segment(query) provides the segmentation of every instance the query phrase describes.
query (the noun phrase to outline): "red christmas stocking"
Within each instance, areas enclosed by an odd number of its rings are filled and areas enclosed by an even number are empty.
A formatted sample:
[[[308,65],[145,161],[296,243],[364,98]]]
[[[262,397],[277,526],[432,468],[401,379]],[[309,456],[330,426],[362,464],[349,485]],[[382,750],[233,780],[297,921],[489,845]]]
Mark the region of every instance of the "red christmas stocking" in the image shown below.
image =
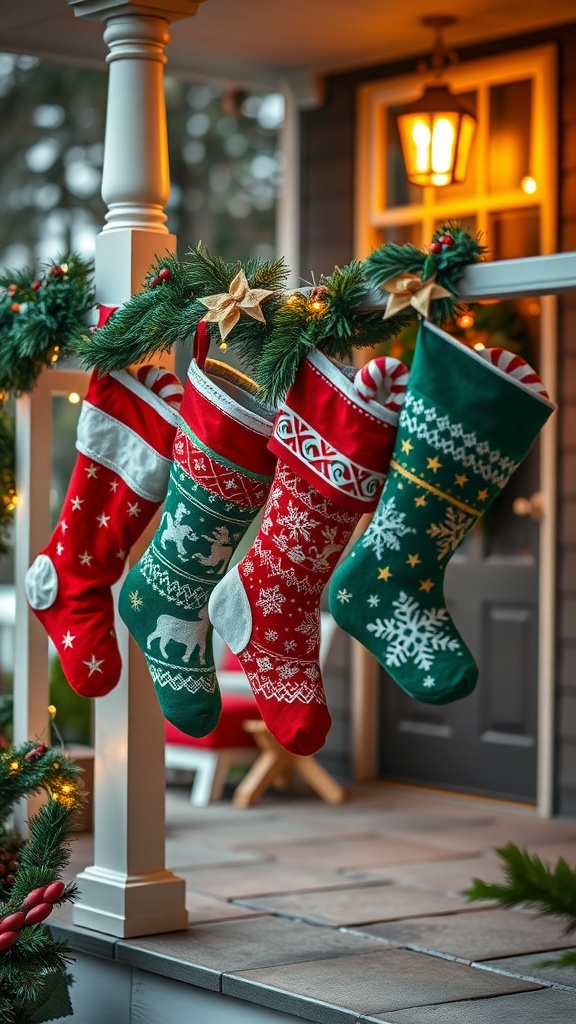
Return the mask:
[[[172,373],[147,366],[139,368],[136,375],[121,371],[101,376],[93,372],[79,420],[76,444],[79,453],[59,519],[50,541],[28,570],[25,580],[26,598],[58,650],[64,674],[72,688],[84,697],[103,696],[117,684],[122,665],[115,637],[113,600],[110,588],[121,576],[127,555],[165,497],[183,385]]]
[[[258,535],[246,556],[215,588],[208,605],[212,623],[243,666],[268,729],[284,748],[299,755],[311,754],[322,746],[331,724],[318,661],[319,650],[320,595],[361,515],[374,509],[380,496],[392,451],[407,372],[399,361],[381,357],[360,371],[353,382],[341,368],[316,351],[307,357],[277,416],[269,447],[279,459]],[[376,399],[379,383],[387,395],[385,405]]]

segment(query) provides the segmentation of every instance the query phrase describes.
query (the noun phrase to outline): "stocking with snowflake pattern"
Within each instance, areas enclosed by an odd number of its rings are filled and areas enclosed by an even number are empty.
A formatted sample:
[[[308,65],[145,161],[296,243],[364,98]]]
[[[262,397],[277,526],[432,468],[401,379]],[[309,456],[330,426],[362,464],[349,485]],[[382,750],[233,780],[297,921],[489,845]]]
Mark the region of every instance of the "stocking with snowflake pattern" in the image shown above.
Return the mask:
[[[181,409],[181,421],[174,441],[171,473],[162,519],[148,549],[126,577],[119,598],[119,612],[145,656],[164,717],[185,734],[201,738],[215,728],[222,708],[212,652],[212,632],[208,617],[208,597],[225,572],[231,555],[266,498],[276,463],[267,446],[272,430],[272,416],[255,399],[256,386],[244,375],[219,362],[206,359],[209,342],[206,325],[201,323],[196,332],[194,357],[190,363]]]
[[[183,385],[171,372],[144,365],[134,374],[122,371],[100,376],[97,370],[93,372],[78,422],[76,446],[79,452],[58,523],[49,542],[26,573],[25,584],[26,598],[56,647],[66,679],[76,692],[87,698],[107,694],[118,682],[122,665],[114,631],[114,611],[111,587],[121,576],[128,553],[165,497]]]
[[[363,644],[407,693],[423,703],[442,704],[467,696],[476,686],[478,668],[451,620],[443,595],[444,572],[449,559],[519,466],[554,409],[537,374],[520,358],[500,349],[471,350],[429,323],[421,324],[387,484],[370,526],[335,572],[329,587],[329,608],[339,625]]]
[[[258,536],[246,556],[214,590],[208,607],[212,623],[241,663],[251,685],[260,713],[270,732],[285,749],[304,756],[321,748],[331,724],[319,666],[320,595],[361,514],[374,508],[384,482],[395,436],[399,410],[404,395],[407,370],[400,362],[384,357],[373,361],[352,380],[346,373],[350,368],[337,365],[317,350],[307,356],[277,415],[270,447],[279,459]]]

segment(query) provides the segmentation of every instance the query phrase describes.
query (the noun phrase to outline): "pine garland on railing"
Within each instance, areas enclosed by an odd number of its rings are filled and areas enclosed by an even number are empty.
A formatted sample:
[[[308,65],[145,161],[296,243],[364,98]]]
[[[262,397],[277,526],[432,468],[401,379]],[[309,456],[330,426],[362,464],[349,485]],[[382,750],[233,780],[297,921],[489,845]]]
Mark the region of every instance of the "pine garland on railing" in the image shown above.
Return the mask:
[[[67,885],[58,878],[70,859],[69,839],[84,797],[79,768],[60,750],[50,749],[40,743],[28,742],[17,748],[0,749],[0,1020],[5,1024],[36,1024],[72,1013],[68,991],[70,980],[67,968],[73,958],[65,942],[54,939],[50,930],[44,923],[54,908],[74,899],[79,891],[73,882]],[[43,790],[47,793],[48,800],[29,821],[29,836],[25,841],[7,826],[16,801]]]
[[[170,351],[176,343],[190,344],[199,321],[206,320],[211,338],[224,349],[230,344],[249,365],[257,358],[268,334],[284,288],[287,271],[282,260],[268,261],[254,258],[245,263],[224,261],[218,257],[212,257],[204,246],[200,244],[188,252],[184,260],[168,255],[157,260],[147,275],[144,289],[133,296],[114,313],[105,325],[80,342],[76,349],[82,365],[86,368],[96,367],[103,372],[122,369],[150,358],[157,353]],[[240,274],[243,278],[234,294],[229,291]],[[220,299],[211,310],[203,299]],[[257,303],[253,295],[262,291],[268,294]],[[225,316],[238,315],[231,327]]]
[[[89,330],[88,317],[94,303],[92,279],[93,265],[72,252],[59,259],[50,261],[38,272],[34,270],[11,270],[0,272],[0,390],[17,395],[32,392],[42,368],[52,366],[74,353],[75,347]]]
[[[365,279],[363,265],[357,260],[346,266],[337,268],[308,293],[295,292],[286,297],[276,315],[271,333],[259,358],[254,361],[253,373],[263,400],[275,404],[286,392],[295,379],[298,368],[310,350],[319,349],[329,357],[341,360],[350,360],[355,349],[373,346],[386,341],[413,320],[411,315],[403,315],[391,326],[383,320],[382,312],[362,312],[369,298],[369,289]]]
[[[432,288],[429,318],[438,324],[448,320],[458,308],[458,283],[466,266],[479,262],[488,249],[480,243],[481,233],[473,235],[454,222],[448,222],[434,232],[427,253],[410,244],[401,245],[391,242],[383,245],[368,256],[364,265],[367,282],[372,288],[390,292],[390,284],[403,275],[412,275],[420,279],[420,290],[416,281],[409,279],[392,286],[401,289],[403,284],[408,286],[403,291],[405,304],[412,307],[412,321],[420,310],[417,302],[410,303],[410,294],[416,296],[425,284],[433,282],[437,291],[446,291],[451,294],[436,297]]]

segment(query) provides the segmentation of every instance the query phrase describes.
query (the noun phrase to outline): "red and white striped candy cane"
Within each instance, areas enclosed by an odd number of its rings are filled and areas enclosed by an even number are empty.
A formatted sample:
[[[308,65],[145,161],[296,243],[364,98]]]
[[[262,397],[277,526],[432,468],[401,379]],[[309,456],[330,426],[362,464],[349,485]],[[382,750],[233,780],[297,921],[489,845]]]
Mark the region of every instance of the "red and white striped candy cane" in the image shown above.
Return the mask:
[[[478,354],[503,372],[511,376],[528,389],[539,394],[544,398],[550,399],[539,376],[522,357],[498,347],[479,349]]]
[[[365,401],[376,400],[393,412],[399,413],[405,398],[406,389],[409,373],[405,365],[397,359],[389,356],[380,356],[372,359],[355,374],[354,385],[358,393]]]
[[[164,368],[147,365],[137,367],[135,374],[138,380],[146,387],[176,409],[180,408],[183,392],[183,387],[178,377],[170,371]]]

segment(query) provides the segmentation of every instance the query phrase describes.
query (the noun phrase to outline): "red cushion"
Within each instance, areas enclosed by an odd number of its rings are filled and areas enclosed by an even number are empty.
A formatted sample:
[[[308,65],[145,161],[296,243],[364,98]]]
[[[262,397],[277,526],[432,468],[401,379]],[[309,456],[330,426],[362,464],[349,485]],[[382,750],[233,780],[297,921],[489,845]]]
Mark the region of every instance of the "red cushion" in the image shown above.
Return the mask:
[[[212,749],[219,749],[254,746],[255,742],[251,734],[245,732],[242,726],[242,722],[248,719],[260,719],[260,715],[255,701],[252,696],[244,695],[224,694],[222,698],[222,711],[218,723],[213,731],[205,737],[197,738],[189,736],[165,720],[165,739],[168,744],[181,744]]]
[[[242,666],[238,658],[229,648],[225,646],[224,649],[219,669],[223,671],[234,672],[243,672]]]

